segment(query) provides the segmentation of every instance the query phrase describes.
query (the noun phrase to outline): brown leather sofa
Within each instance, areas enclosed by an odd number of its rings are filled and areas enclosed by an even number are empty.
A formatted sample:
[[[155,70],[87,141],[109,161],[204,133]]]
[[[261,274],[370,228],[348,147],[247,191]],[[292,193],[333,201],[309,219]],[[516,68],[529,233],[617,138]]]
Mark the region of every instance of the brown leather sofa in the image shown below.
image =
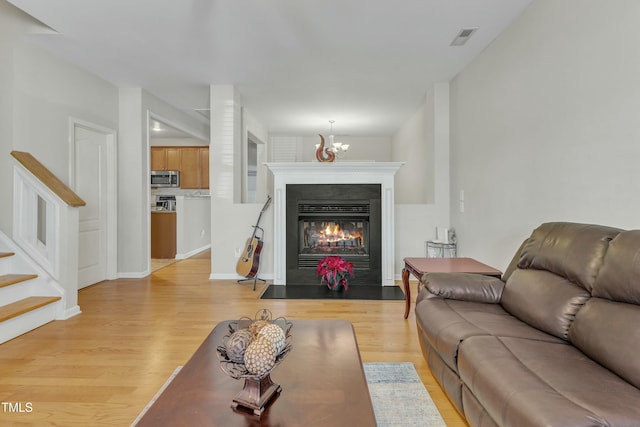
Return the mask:
[[[420,344],[431,371],[457,409],[472,427],[503,426],[523,427],[558,426],[640,426],[640,230],[625,231],[605,226],[557,222],[543,224],[524,242],[502,279],[470,274],[446,273],[427,273],[422,277],[415,310]]]

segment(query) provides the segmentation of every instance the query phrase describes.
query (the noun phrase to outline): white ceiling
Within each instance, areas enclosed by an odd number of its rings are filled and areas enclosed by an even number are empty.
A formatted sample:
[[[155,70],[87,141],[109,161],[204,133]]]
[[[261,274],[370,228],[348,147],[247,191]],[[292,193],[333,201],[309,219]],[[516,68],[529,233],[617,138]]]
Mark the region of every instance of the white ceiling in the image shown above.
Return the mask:
[[[125,0],[7,0],[59,33],[34,36],[35,40],[55,53],[99,75],[118,86],[141,87],[190,114],[196,108],[208,108],[209,84],[233,84],[241,95],[243,105],[274,135],[312,135],[329,130],[329,120],[335,120],[336,134],[359,136],[390,136],[416,111],[429,87],[435,82],[449,81],[519,15],[532,0]],[[479,28],[465,46],[449,47],[459,30],[469,27]]]

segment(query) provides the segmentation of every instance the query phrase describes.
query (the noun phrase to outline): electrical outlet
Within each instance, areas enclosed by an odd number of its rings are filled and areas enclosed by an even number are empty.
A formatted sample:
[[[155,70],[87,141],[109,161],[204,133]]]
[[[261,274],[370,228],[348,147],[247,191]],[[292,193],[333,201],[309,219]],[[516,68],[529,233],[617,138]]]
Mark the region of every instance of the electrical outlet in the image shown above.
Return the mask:
[[[203,228],[200,233],[200,236],[201,238],[205,236],[205,231]]]
[[[235,257],[238,257],[242,255],[242,248],[235,248]]]

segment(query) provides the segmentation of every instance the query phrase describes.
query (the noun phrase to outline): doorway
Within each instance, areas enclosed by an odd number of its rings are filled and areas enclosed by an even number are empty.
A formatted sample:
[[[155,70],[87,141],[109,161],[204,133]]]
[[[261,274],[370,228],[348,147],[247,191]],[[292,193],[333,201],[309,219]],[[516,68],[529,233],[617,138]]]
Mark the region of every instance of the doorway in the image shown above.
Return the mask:
[[[184,249],[192,247],[194,241],[200,241],[192,234],[193,228],[189,226],[185,232],[185,224],[199,224],[202,218],[192,213],[193,198],[197,198],[201,201],[208,200],[209,187],[202,188],[198,183],[205,174],[193,173],[194,168],[201,167],[209,157],[209,141],[176,123],[147,109],[147,175],[149,176],[152,170],[178,171],[180,187],[152,187],[150,181],[147,186],[148,214],[148,259],[147,270],[150,274],[184,257]],[[164,161],[154,161],[160,158],[153,155],[154,149],[165,154],[160,156]],[[210,218],[206,218],[206,223],[210,228]],[[198,238],[206,235],[204,229]],[[191,171],[188,181],[186,171]],[[209,164],[207,163],[206,168],[208,177]],[[178,209],[179,202],[182,207]]]
[[[117,235],[116,225],[117,221],[116,198],[116,131],[71,118],[70,123],[70,157],[70,186],[87,204],[79,210],[79,231],[78,288],[80,289],[104,280],[116,278],[116,243]]]
[[[266,194],[266,183],[265,168],[258,166],[265,161],[265,146],[263,142],[250,132],[246,130],[246,143],[243,147],[243,157],[241,165],[241,169],[242,177],[241,181],[242,195],[241,199],[242,203],[255,203],[259,200],[262,200]]]

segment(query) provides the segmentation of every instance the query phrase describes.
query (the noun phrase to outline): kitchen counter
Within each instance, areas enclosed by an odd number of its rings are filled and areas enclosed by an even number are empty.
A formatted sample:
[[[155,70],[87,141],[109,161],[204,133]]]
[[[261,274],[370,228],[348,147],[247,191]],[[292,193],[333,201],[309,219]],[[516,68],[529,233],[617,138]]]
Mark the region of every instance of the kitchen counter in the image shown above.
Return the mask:
[[[204,198],[208,198],[212,197],[208,194],[192,194],[190,195],[184,195],[183,197],[186,199],[192,199]]]

